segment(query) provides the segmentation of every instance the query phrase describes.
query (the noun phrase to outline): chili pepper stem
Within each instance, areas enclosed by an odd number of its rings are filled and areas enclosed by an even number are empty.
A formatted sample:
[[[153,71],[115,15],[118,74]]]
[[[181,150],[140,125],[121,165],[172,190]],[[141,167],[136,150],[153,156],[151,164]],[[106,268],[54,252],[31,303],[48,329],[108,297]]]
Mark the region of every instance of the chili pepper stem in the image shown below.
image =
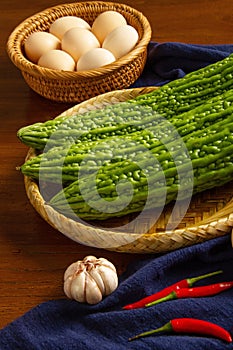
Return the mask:
[[[140,338],[152,335],[156,333],[163,332],[172,332],[172,329],[171,322],[166,323],[164,326],[163,326],[159,328],[147,331],[134,336],[128,339],[128,341],[132,341],[137,339]]]
[[[166,296],[157,300],[151,302],[146,304],[145,307],[150,307],[160,303],[163,302],[171,300],[177,299],[176,292],[174,291],[172,292]]]
[[[201,280],[206,278],[211,277],[218,274],[223,273],[223,271],[221,270],[217,270],[219,271],[215,271],[207,274],[201,275],[196,277],[188,278],[187,279],[188,286],[192,286],[195,283]]]

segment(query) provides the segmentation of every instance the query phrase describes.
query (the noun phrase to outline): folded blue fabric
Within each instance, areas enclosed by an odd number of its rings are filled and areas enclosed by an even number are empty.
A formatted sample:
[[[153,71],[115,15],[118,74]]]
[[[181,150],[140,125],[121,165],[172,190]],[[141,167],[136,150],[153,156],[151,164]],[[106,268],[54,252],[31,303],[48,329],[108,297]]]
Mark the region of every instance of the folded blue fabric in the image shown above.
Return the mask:
[[[151,42],[148,47],[148,58],[143,72],[140,78],[130,87],[153,86],[160,86],[172,80],[183,77],[186,74],[192,71],[196,70],[223,59],[233,52],[233,45],[203,45],[179,43],[174,42],[160,43]]]
[[[179,350],[213,350],[232,349],[232,345],[216,338],[189,334],[160,334],[128,342],[128,338],[138,333],[162,326],[173,318],[188,317],[201,319],[216,323],[229,331],[233,331],[233,288],[218,295],[209,297],[182,299],[165,302],[153,307],[131,310],[122,310],[122,306],[158,291],[167,286],[184,278],[195,276],[221,269],[223,273],[201,281],[196,285],[202,285],[216,282],[233,280],[233,250],[231,244],[230,236],[226,235],[206,242],[165,254],[153,255],[148,259],[142,257],[130,265],[127,270],[120,278],[119,288],[97,305],[91,306],[66,299],[49,301],[41,304],[31,310],[4,328],[0,332],[0,350],[94,350],[145,350],[151,349],[168,350],[174,349]],[[148,59],[142,75],[131,87],[137,87],[153,85],[162,85],[171,80],[180,78],[189,72],[213,63],[226,57],[233,52],[233,45],[217,45],[213,46],[191,45],[179,43],[165,43],[161,44],[151,42],[148,48]]]

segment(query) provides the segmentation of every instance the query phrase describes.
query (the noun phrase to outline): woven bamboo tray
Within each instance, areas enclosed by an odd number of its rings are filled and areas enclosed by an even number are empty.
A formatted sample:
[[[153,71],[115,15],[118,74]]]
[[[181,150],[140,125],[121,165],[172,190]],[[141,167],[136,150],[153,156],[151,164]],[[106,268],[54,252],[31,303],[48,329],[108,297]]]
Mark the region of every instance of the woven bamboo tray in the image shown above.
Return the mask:
[[[53,227],[71,239],[79,243],[89,246],[121,252],[134,253],[158,253],[171,251],[183,247],[195,244],[220,236],[230,233],[233,227],[233,201],[232,197],[233,189],[233,182],[227,184],[227,185],[206,191],[200,194],[193,196],[188,209],[184,217],[175,229],[167,231],[166,226],[168,221],[171,216],[172,208],[171,204],[166,206],[155,224],[151,225],[151,216],[149,210],[147,217],[144,216],[142,221],[136,222],[136,228],[134,217],[130,215],[120,218],[103,222],[98,222],[82,223],[66,217],[45,204],[37,184],[30,177],[25,177],[25,184],[26,192],[31,203],[38,213]],[[64,112],[63,115],[71,115],[75,112],[82,113],[86,111],[103,107],[107,104],[111,104],[130,99],[144,93],[152,91],[154,87],[145,88],[127,89],[119,91],[110,92],[91,99],[80,104]],[[35,150],[31,148],[27,155],[27,159],[31,157],[35,156]],[[117,228],[123,224],[127,224],[127,229],[123,230]],[[143,231],[143,234],[138,234],[138,224]],[[176,221],[175,215],[173,220]]]
[[[28,18],[16,27],[9,37],[7,43],[6,49],[11,60],[21,72],[26,83],[36,92],[46,98],[59,102],[77,103],[106,92],[129,87],[142,73],[147,57],[147,47],[151,37],[151,27],[147,19],[142,13],[127,5],[113,2],[90,1],[88,2],[77,2],[55,6],[38,13]],[[134,49],[129,53],[111,64],[101,67],[97,69],[80,72],[59,71],[41,67],[27,60],[24,53],[24,42],[30,34],[36,31],[47,31],[52,22],[61,17],[69,15],[81,17],[91,25],[96,17],[101,13],[108,10],[117,11],[123,15],[128,23],[136,29],[139,35],[139,39]]]

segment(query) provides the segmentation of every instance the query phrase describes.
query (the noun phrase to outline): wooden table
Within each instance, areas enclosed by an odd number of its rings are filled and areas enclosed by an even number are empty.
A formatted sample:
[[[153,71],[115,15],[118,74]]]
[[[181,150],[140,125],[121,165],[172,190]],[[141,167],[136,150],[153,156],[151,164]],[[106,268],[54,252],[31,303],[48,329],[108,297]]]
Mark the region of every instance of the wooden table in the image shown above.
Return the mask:
[[[24,313],[39,303],[57,298],[63,298],[63,274],[65,269],[69,264],[90,254],[105,257],[113,262],[121,274],[125,270],[129,262],[139,259],[145,259],[146,255],[140,255],[111,252],[80,245],[67,238],[46,223],[31,206],[26,196],[22,176],[15,168],[22,164],[28,148],[21,144],[16,137],[17,130],[22,126],[38,121],[42,121],[55,116],[71,106],[52,102],[41,97],[29,89],[17,68],[12,64],[5,51],[6,41],[12,30],[22,21],[29,16],[46,8],[64,2],[52,0],[39,0],[35,2],[30,0],[2,0],[0,6],[0,50],[0,89],[1,127],[0,148],[1,161],[0,172],[0,190],[1,194],[0,213],[0,327],[4,326]],[[217,44],[232,43],[233,23],[232,16],[233,5],[232,0],[143,0],[126,0],[125,3],[143,12],[150,22],[153,30],[153,40],[158,42],[175,41],[200,44]]]

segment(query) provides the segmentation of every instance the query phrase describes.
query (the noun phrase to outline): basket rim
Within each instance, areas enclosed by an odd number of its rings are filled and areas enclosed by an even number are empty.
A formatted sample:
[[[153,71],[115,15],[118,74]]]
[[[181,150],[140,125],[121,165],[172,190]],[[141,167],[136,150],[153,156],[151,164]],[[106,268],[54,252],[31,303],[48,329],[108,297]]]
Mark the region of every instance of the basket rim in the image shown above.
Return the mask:
[[[151,26],[148,20],[143,14],[143,13],[135,9],[128,5],[121,3],[98,1],[87,1],[83,2],[65,3],[50,7],[49,7],[28,17],[15,27],[15,28],[9,36],[6,45],[6,50],[9,57],[16,67],[20,69],[21,71],[34,76],[42,76],[47,78],[68,80],[79,79],[96,78],[113,73],[123,66],[126,66],[146,50],[152,35],[152,31]],[[75,5],[81,9],[89,5],[93,6],[96,5],[100,5],[106,7],[110,6],[117,9],[124,9],[128,11],[133,15],[137,15],[143,27],[143,35],[134,48],[129,53],[112,63],[99,68],[85,71],[60,71],[39,66],[33,63],[24,56],[21,49],[21,43],[23,39],[22,33],[24,29],[33,24],[33,21],[37,18],[48,15],[52,12],[59,12],[60,10],[68,8]]]
[[[98,248],[131,253],[147,253],[164,252],[199,243],[209,239],[228,234],[233,227],[233,195],[222,209],[220,209],[215,213],[199,221],[196,225],[192,225],[181,228],[175,228],[171,230],[162,230],[158,231],[141,233],[130,231],[126,232],[111,228],[103,227],[93,228],[92,225],[84,224],[73,219],[65,216],[49,206],[45,203],[38,186],[36,182],[29,177],[24,176],[24,181],[27,195],[32,205],[39,214],[53,227],[71,239],[82,244],[91,245]],[[64,115],[72,115],[72,113],[87,108],[89,104],[99,106],[107,101],[112,104],[115,97],[123,97],[127,96],[128,99],[132,97],[131,93],[140,94],[150,92],[158,87],[146,87],[117,90],[100,95],[78,104],[66,110],[57,117]],[[92,230],[97,237],[101,236],[96,246],[91,243],[86,244],[89,238],[78,237],[75,239],[71,237],[78,232],[83,231],[88,230],[89,234]],[[106,237],[113,242],[113,235],[115,244],[115,238],[121,242],[126,243],[113,248],[100,246]],[[34,156],[34,148],[29,148],[26,158]],[[156,248],[152,247],[155,243]],[[48,211],[51,215],[49,218]],[[135,242],[131,241],[135,238]]]

